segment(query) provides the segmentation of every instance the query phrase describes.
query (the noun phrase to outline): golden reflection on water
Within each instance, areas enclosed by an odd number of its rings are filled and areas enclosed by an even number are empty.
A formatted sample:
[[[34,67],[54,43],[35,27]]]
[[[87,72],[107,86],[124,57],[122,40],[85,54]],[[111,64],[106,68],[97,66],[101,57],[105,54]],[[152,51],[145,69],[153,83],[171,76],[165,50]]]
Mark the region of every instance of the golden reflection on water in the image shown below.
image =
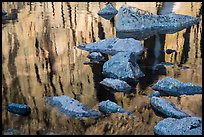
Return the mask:
[[[199,24],[174,34],[160,35],[157,37],[153,37],[143,42],[148,49],[147,57],[142,65],[152,65],[156,61],[162,61],[171,62],[178,65],[188,66],[190,69],[183,70],[173,67],[167,67],[167,75],[150,75],[147,70],[142,69],[146,75],[136,87],[135,92],[129,95],[125,95],[121,93],[112,94],[106,91],[98,84],[103,78],[101,72],[101,66],[89,66],[82,63],[89,60],[87,58],[88,52],[76,48],[76,45],[94,42],[99,40],[116,36],[115,27],[115,20],[105,20],[97,15],[98,11],[102,9],[106,3],[102,2],[15,2],[2,2],[2,8],[7,11],[11,19],[2,23],[2,120],[3,130],[10,128],[18,129],[21,134],[153,134],[152,128],[163,118],[156,116],[149,105],[149,100],[143,93],[147,93],[152,92],[151,86],[163,77],[170,76],[184,82],[190,82],[202,86],[202,54],[201,49],[202,21]],[[94,107],[99,101],[108,99],[115,100],[117,104],[134,113],[139,122],[132,123],[129,116],[123,116],[120,114],[114,114],[98,119],[91,119],[80,120],[68,118],[47,107],[43,99],[44,96],[54,96],[67,95],[76,99],[90,107]],[[139,3],[135,2],[114,2],[113,5],[118,9],[125,3],[132,6],[147,10],[155,14],[172,11],[176,13],[200,17],[202,19],[201,8],[202,3],[197,2],[175,3],[164,6],[168,3],[158,2]],[[196,96],[166,97],[187,112],[195,116],[202,117],[202,95],[194,95]],[[6,111],[5,108],[8,102],[24,103],[28,104],[32,110],[31,115],[24,117],[18,116]],[[154,50],[158,41],[162,48],[158,58],[154,58]],[[177,54],[174,53],[170,55],[166,54],[162,51],[169,48],[177,50]]]

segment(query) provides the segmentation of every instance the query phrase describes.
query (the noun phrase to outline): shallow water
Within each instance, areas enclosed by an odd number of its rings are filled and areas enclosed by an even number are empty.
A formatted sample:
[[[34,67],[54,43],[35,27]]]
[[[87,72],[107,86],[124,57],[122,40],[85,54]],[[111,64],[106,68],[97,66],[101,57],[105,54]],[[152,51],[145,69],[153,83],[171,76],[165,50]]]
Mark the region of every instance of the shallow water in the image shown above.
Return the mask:
[[[116,36],[115,27],[115,18],[110,21],[104,19],[96,14],[107,4],[103,2],[61,2],[38,2],[34,3],[26,2],[2,2],[2,8],[8,12],[8,18],[2,22],[2,125],[3,131],[11,128],[19,131],[19,134],[121,134],[136,134],[140,135],[153,134],[153,128],[162,118],[157,116],[151,108],[147,94],[153,92],[151,86],[161,79],[167,76],[173,77],[183,82],[190,82],[202,86],[202,45],[201,41],[202,33],[202,21],[198,24],[174,34],[158,35],[142,41],[147,49],[143,59],[140,63],[141,70],[145,73],[145,77],[141,78],[133,93],[129,94],[117,93],[113,94],[105,90],[99,83],[103,78],[102,71],[102,65],[84,65],[83,62],[88,61],[88,52],[76,48],[77,45],[93,42]],[[100,101],[110,99],[133,113],[137,120],[133,122],[130,116],[118,114],[111,114],[98,119],[90,118],[82,120],[68,118],[54,109],[47,107],[44,100],[44,96],[59,96],[66,95],[74,98],[83,103],[91,108],[96,106]],[[184,2],[168,3],[150,2],[146,3],[128,2],[114,2],[113,4],[117,10],[125,3],[151,12],[155,14],[166,14],[172,12],[198,17],[202,20],[202,3],[198,2]],[[186,112],[194,116],[202,117],[202,95],[196,95],[192,96],[170,97],[164,97],[173,102]],[[11,113],[5,110],[6,105],[11,102],[28,104],[32,110],[30,115],[26,117],[19,116]],[[172,66],[166,66],[168,73],[153,73],[149,68],[153,65],[162,62],[170,62],[175,64]],[[175,49],[177,53],[168,54],[164,53],[166,49]],[[185,66],[190,67],[187,69],[181,69],[177,66]]]

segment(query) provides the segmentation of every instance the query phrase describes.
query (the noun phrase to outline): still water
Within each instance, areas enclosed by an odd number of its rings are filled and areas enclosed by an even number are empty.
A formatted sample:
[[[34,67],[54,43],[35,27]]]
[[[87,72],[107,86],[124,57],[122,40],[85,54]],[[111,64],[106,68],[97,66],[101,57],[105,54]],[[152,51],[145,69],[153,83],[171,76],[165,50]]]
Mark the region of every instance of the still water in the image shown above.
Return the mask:
[[[147,50],[142,61],[139,64],[146,76],[140,79],[133,93],[129,94],[117,93],[113,94],[100,87],[99,82],[103,80],[102,69],[102,65],[95,65],[91,66],[82,64],[89,59],[86,57],[89,53],[76,48],[77,45],[82,44],[89,43],[116,36],[115,22],[115,18],[110,21],[102,18],[96,14],[108,3],[102,2],[19,2],[3,2],[2,7],[8,14],[8,18],[2,22],[2,127],[2,131],[11,128],[16,130],[21,134],[78,134],[125,134],[148,135],[153,134],[153,128],[162,118],[157,116],[150,107],[149,100],[146,94],[153,92],[151,86],[161,79],[167,76],[173,77],[183,82],[190,82],[202,86],[202,45],[201,41],[202,33],[202,21],[198,24],[174,34],[157,35],[143,41],[142,42]],[[48,108],[44,101],[44,96],[59,96],[66,95],[72,97],[90,107],[94,107],[101,101],[109,99],[126,109],[132,112],[138,120],[133,122],[130,116],[118,114],[112,114],[97,119],[89,118],[82,120],[68,118],[54,109]],[[131,2],[114,2],[113,4],[117,10],[125,3],[151,12],[155,14],[167,14],[171,12],[188,15],[202,19],[202,2],[147,2],[143,3]],[[164,97],[173,102],[186,112],[194,116],[202,117],[202,95],[193,95],[195,96]],[[22,103],[28,104],[32,110],[31,114],[26,117],[19,116],[11,113],[4,109],[9,102]],[[160,62],[170,62],[174,64],[173,66],[167,66],[167,73],[154,73],[148,68]],[[163,51],[167,49],[175,49],[178,53],[167,54]],[[180,69],[179,65],[190,67],[187,69]]]

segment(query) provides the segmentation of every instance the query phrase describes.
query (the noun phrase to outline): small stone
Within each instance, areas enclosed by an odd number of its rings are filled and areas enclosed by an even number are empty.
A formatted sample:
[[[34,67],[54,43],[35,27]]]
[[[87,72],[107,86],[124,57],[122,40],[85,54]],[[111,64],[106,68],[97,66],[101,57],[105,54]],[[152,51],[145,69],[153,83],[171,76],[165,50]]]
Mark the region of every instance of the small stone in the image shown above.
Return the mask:
[[[168,49],[166,51],[167,54],[172,54],[170,53],[176,52],[176,50]]]
[[[105,19],[109,20],[113,18],[118,12],[112,4],[111,3],[107,5],[106,6],[106,7],[102,9],[102,10],[98,12],[98,15],[104,18]]]
[[[20,115],[25,116],[29,115],[31,113],[31,109],[28,105],[24,104],[9,103],[7,107],[7,110],[12,113]]]

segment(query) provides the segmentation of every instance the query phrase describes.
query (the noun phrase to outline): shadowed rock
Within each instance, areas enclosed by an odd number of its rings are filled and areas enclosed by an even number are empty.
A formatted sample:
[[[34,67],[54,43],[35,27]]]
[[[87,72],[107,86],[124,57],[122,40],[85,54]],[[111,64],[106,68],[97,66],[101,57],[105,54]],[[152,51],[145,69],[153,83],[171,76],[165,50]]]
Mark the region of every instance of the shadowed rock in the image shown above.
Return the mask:
[[[120,92],[129,93],[132,91],[132,87],[124,81],[118,79],[106,78],[104,80],[99,83],[101,84],[108,90],[112,92],[118,92],[116,91]]]
[[[31,113],[31,109],[28,105],[24,104],[9,103],[7,106],[7,110],[12,113],[24,116],[29,115]]]
[[[131,112],[126,110],[120,106],[113,102],[109,100],[105,100],[107,101],[103,101],[99,103],[99,110],[104,113],[127,113],[129,115],[133,113]]]
[[[176,50],[168,49],[166,51],[167,54],[170,54],[174,52],[178,52]]]
[[[182,111],[177,108],[175,104],[165,99],[153,96],[153,97],[150,98],[150,103],[153,109],[158,116],[162,116],[164,118],[170,117],[175,118],[181,118],[191,116]]]
[[[160,92],[159,91],[155,91],[155,92],[148,94],[148,98],[149,96],[150,98],[154,96],[157,97],[161,96],[160,95]]]
[[[78,48],[84,50],[91,52],[99,52],[111,55],[114,55],[118,53],[119,52],[124,52],[129,51],[134,52],[140,54],[142,54],[144,52],[144,48],[140,41],[133,39],[134,38],[121,39],[114,37],[115,38],[110,38],[102,40],[101,40],[97,42],[86,44],[79,45]]]
[[[166,77],[161,80],[159,80],[156,84],[152,86],[152,89],[157,90],[159,91],[161,95],[178,96],[183,95],[187,95],[202,94],[202,88],[200,86],[192,84],[193,83],[184,83],[179,81],[175,79],[170,77]]]
[[[111,4],[106,5],[106,7],[102,9],[102,10],[98,12],[99,13],[97,14],[105,19],[109,20],[115,16],[118,12],[112,4],[110,3]]]
[[[80,118],[89,117],[96,117],[100,116],[100,113],[96,111],[94,111],[90,109],[86,106],[78,101],[68,96],[56,96],[52,97],[46,97],[45,100],[48,104],[52,106],[57,108],[57,110],[65,114],[70,117]]]
[[[154,14],[147,11],[142,10],[135,7],[132,7],[127,5],[123,5],[119,10],[117,15],[116,18],[116,29],[117,33],[126,33],[126,36],[129,32],[130,34],[134,34],[134,38],[137,39],[145,39],[156,34],[171,34],[179,31],[185,28],[187,28],[194,24],[197,24],[200,20],[197,18],[185,15],[170,13],[172,14],[160,15],[154,15]],[[119,38],[122,34],[118,35],[117,35]]]
[[[140,69],[139,65],[137,64],[137,60],[139,60],[139,58],[138,54],[131,52],[121,52],[115,55],[109,60],[104,63],[103,68],[103,72],[104,76],[110,78],[119,79],[125,81],[129,83],[135,83],[138,79],[139,78],[145,76],[143,72]]]
[[[165,119],[161,121],[155,126],[153,130],[155,135],[202,135],[202,119],[197,117],[186,117],[181,119],[169,118]]]
[[[87,57],[92,60],[97,61],[102,61],[106,58],[99,52],[94,52],[90,53]]]

